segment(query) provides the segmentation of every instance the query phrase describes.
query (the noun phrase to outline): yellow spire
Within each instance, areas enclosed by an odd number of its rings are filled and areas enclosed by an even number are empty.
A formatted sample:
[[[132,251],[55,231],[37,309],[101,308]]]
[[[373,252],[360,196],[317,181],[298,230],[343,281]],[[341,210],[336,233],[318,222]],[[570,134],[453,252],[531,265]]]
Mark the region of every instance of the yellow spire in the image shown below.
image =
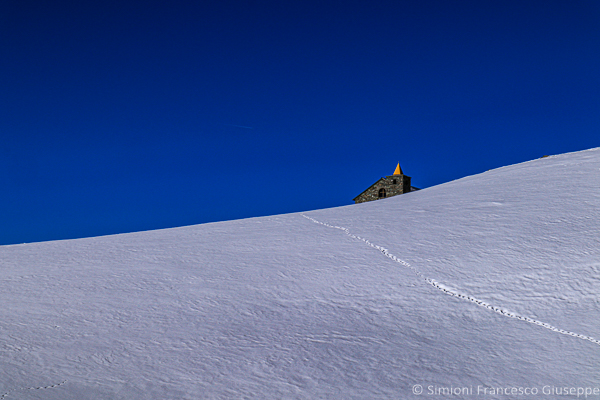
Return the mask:
[[[394,175],[403,175],[403,173],[401,169],[399,162],[393,174]]]

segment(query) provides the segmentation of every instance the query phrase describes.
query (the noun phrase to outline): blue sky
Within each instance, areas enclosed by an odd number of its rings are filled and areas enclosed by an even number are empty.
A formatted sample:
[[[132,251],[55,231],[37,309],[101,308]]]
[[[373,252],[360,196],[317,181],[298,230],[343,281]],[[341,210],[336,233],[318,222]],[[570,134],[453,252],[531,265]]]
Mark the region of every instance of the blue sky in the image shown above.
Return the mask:
[[[39,2],[6,0],[0,3],[0,187],[0,244],[64,239],[161,228],[345,205],[381,176],[391,174],[398,161],[417,187],[428,187],[489,169],[553,154],[600,146],[600,4],[595,1],[320,1],[252,2],[230,1],[174,2],[132,1]]]

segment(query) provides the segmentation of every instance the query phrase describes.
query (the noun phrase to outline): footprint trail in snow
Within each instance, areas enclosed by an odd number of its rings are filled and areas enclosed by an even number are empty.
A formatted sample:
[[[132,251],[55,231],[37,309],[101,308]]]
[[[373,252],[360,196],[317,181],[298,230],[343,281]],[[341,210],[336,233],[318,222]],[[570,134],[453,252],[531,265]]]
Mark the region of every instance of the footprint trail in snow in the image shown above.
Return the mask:
[[[448,295],[472,302],[481,307],[483,307],[498,313],[507,317],[513,318],[537,325],[555,332],[589,341],[600,346],[600,340],[596,339],[592,337],[561,329],[544,322],[528,317],[520,315],[497,306],[495,306],[471,296],[461,293],[425,276],[418,270],[407,262],[398,258],[383,247],[372,243],[368,240],[359,236],[352,234],[347,228],[339,226],[334,226],[317,220],[302,214],[301,215],[305,218],[315,223],[331,228],[338,229],[342,231],[352,238],[362,241],[369,246],[378,250],[387,257],[411,270],[419,277],[437,289]]]
[[[32,390],[42,390],[51,389],[65,384],[67,382],[66,380],[59,383],[46,386],[32,387],[23,387],[15,389],[10,390],[0,395],[0,399],[3,399],[10,395],[11,393],[19,391]]]

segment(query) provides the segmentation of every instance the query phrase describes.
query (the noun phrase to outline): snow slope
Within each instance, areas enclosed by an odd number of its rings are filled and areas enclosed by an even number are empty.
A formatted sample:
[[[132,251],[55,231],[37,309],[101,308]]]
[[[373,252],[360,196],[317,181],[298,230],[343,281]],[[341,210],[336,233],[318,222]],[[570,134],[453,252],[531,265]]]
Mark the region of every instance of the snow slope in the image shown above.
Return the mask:
[[[0,399],[274,399],[559,398],[600,398],[600,148],[512,165],[409,194],[380,201],[325,210],[95,238],[0,247]],[[532,394],[509,395],[512,389]],[[574,395],[555,394],[570,389]]]

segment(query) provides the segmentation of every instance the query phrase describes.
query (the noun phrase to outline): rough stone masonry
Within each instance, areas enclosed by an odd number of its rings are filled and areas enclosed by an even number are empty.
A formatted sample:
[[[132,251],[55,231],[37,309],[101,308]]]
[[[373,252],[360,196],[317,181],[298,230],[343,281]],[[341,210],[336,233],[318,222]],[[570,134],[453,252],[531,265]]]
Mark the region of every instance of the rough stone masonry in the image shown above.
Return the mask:
[[[355,203],[359,203],[381,199],[406,193],[420,189],[418,189],[411,186],[411,177],[403,174],[399,162],[393,175],[382,177],[359,195],[353,199]]]

